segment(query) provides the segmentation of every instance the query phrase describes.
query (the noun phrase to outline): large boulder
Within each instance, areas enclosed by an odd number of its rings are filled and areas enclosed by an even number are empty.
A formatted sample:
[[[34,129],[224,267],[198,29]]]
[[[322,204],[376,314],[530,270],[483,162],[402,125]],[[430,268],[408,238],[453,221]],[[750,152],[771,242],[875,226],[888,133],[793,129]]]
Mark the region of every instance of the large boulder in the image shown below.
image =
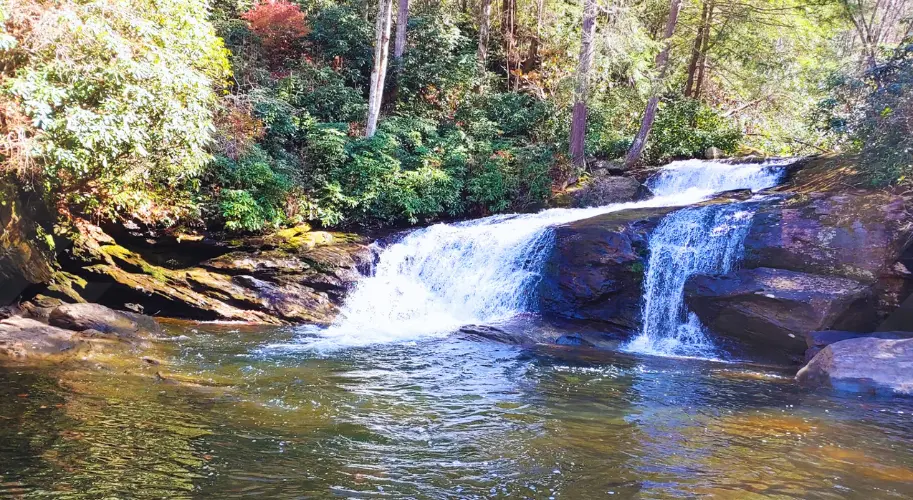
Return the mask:
[[[796,378],[800,383],[810,386],[828,386],[839,390],[913,396],[913,339],[894,340],[873,338],[855,338],[834,343],[827,346],[799,371]]]
[[[602,206],[615,203],[622,203],[638,201],[648,198],[651,194],[648,188],[632,177],[622,176],[607,176],[603,175],[594,177],[583,186],[572,193],[572,206],[580,208]]]
[[[47,358],[63,354],[75,348],[81,343],[78,334],[75,332],[47,325],[38,321],[17,316],[14,316],[0,321],[0,359],[7,359],[17,361]]]
[[[685,285],[685,298],[688,306],[711,332],[749,348],[752,353],[797,359],[806,349],[806,333],[829,329],[870,330],[876,321],[872,296],[869,286],[851,279],[816,275],[772,268],[742,269],[722,276],[698,275],[691,277]]]
[[[51,311],[48,317],[48,322],[51,326],[80,332],[90,330],[125,338],[144,337],[161,333],[161,328],[152,318],[134,313],[117,311],[99,304],[87,303],[62,304]]]
[[[745,241],[744,267],[773,267],[801,272],[844,277],[871,284],[882,276],[892,274],[912,235],[904,198],[883,191],[861,190],[846,190],[833,193],[815,193],[799,195],[763,205],[756,213]]]
[[[664,216],[675,208],[652,208],[614,212],[560,226],[555,229],[555,243],[545,263],[539,289],[540,309],[546,315],[566,318],[606,322],[634,330],[639,325],[642,285],[648,252],[648,238]]]
[[[895,340],[913,338],[913,332],[889,331],[884,332],[866,333],[854,332],[835,330],[827,330],[823,331],[811,332],[805,336],[808,348],[805,355],[805,361],[808,362],[812,359],[822,350],[829,345],[846,340],[858,338],[874,338]]]

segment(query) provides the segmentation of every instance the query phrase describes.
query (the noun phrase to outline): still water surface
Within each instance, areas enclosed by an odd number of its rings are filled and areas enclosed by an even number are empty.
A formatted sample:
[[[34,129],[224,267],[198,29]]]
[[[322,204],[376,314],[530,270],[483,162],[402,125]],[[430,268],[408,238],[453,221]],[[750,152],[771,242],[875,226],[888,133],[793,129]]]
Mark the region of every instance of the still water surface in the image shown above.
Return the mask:
[[[0,371],[0,495],[69,498],[236,498],[260,496],[271,498],[695,498],[913,498],[913,401],[805,391],[792,383],[793,370],[748,365],[606,353],[595,355],[555,348],[534,351],[452,338],[323,352],[263,348],[292,341],[297,334],[285,329],[243,331],[231,326],[204,325],[178,329],[159,351],[161,366]]]

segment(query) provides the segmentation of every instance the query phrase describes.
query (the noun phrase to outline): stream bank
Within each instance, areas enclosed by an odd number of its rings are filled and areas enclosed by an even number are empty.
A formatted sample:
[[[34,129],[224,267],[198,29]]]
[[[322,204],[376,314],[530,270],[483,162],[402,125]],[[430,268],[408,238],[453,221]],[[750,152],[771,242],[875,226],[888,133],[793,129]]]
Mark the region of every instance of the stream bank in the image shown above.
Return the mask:
[[[904,194],[849,186],[843,180],[852,178],[852,161],[823,156],[783,166],[785,182],[764,185],[757,195],[741,191],[724,193],[703,204],[739,203],[751,199],[752,217],[743,240],[744,254],[737,268],[727,273],[698,272],[684,282],[683,300],[716,344],[737,358],[799,366],[832,343],[816,332],[837,330],[864,337],[888,320],[913,290],[909,200]],[[217,320],[272,325],[299,324],[330,325],[352,289],[373,267],[384,244],[373,248],[366,237],[297,227],[264,236],[228,239],[215,234],[170,232],[131,223],[100,226],[81,219],[73,222],[75,236],[41,251],[13,251],[16,242],[34,241],[42,227],[20,214],[5,217],[7,226],[31,237],[8,238],[1,263],[6,277],[18,269],[17,283],[30,283],[19,296],[15,312],[43,323],[61,303],[94,303],[133,313],[207,321]],[[630,177],[617,177],[605,172],[570,191],[574,205],[604,204],[621,195],[628,204],[604,214],[596,210],[517,217],[531,232],[555,223],[552,233],[543,233],[518,262],[544,262],[534,275],[519,274],[499,283],[523,289],[539,274],[534,310],[551,320],[579,322],[545,329],[486,323],[486,319],[531,302],[527,297],[484,299],[478,316],[452,317],[453,325],[437,325],[447,331],[472,322],[471,335],[523,345],[546,343],[614,349],[639,333],[652,232],[678,207],[651,203],[647,189]],[[485,277],[493,255],[479,254],[480,275],[448,293],[461,301],[478,293],[471,288]],[[720,184],[716,191],[737,188],[764,170],[749,169]],[[389,310],[391,328],[399,329],[402,319],[419,311]],[[665,189],[682,190],[698,179],[686,172]],[[403,299],[414,307],[447,308],[452,305]],[[886,340],[903,340],[908,336],[895,326]],[[499,252],[509,259],[513,236],[508,236]],[[459,232],[430,239],[453,238],[457,249],[463,236]],[[364,296],[359,307],[373,309],[373,296]],[[498,216],[490,224],[513,223],[511,216]],[[467,247],[452,256],[457,260],[471,249]],[[440,258],[432,246],[427,258]],[[396,279],[384,286],[402,287]],[[494,228],[490,240],[502,238]]]

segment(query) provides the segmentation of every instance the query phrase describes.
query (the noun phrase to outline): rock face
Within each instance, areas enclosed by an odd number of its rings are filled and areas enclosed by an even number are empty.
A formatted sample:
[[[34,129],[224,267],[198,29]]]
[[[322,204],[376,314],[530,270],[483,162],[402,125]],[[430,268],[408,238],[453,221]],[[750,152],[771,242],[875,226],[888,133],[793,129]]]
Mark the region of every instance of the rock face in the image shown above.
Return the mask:
[[[910,272],[903,266],[897,266],[912,237],[903,197],[879,191],[848,190],[834,193],[814,193],[796,196],[763,207],[757,212],[745,241],[744,267],[773,267],[795,271],[848,278],[873,285],[880,316],[884,317],[899,304],[913,290]]]
[[[827,386],[844,391],[882,393],[900,395],[913,395],[913,339],[891,340],[872,338],[858,338],[837,342],[826,347],[812,359],[810,363],[799,371],[796,378],[800,383],[811,386]]]
[[[180,255],[181,241],[171,241],[167,252],[143,249],[143,254],[120,245],[100,228],[83,221],[79,223],[80,239],[62,261],[64,272],[58,272],[44,293],[71,302],[93,302],[121,310],[130,310],[152,315],[202,320],[230,320],[275,324],[305,322],[323,324],[331,322],[347,289],[373,261],[374,256],[359,237],[345,234],[312,231],[307,227],[295,228],[264,237],[242,239],[221,247],[205,246],[198,240],[188,239],[188,253],[198,252],[206,260],[194,261],[187,255]],[[152,264],[144,257],[149,253],[162,265]],[[180,258],[168,259],[167,254],[178,254]]]
[[[632,177],[602,175],[594,177],[584,186],[572,193],[572,205],[579,208],[601,206],[613,203],[621,203],[637,201],[648,198],[651,194],[648,188]]]
[[[695,275],[685,285],[685,297],[687,305],[713,333],[736,340],[750,347],[753,352],[761,352],[792,357],[801,355],[806,349],[805,337],[809,332],[828,329],[844,329],[864,331],[873,328],[876,320],[871,291],[866,285],[846,278],[830,277],[771,268],[759,268],[738,271],[720,276]]]
[[[15,299],[27,286],[48,281],[53,273],[52,265],[54,258],[52,249],[53,241],[46,234],[37,221],[45,217],[36,213],[42,202],[28,203],[13,185],[0,183],[0,305],[6,305]]]
[[[541,311],[547,315],[566,318],[607,322],[626,328],[636,328],[640,319],[640,306],[649,235],[672,208],[656,208],[614,212],[560,226],[555,229],[555,244],[545,264],[539,290]]]

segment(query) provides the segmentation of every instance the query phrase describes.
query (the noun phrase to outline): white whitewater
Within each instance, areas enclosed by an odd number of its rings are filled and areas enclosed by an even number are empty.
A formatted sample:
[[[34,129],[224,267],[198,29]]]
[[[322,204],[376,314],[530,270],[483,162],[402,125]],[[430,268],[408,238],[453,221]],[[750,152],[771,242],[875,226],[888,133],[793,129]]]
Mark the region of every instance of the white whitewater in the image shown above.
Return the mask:
[[[350,294],[334,324],[319,332],[321,339],[304,341],[308,347],[331,348],[411,340],[448,334],[467,324],[493,324],[521,314],[537,312],[535,290],[543,260],[551,248],[554,226],[610,212],[642,207],[683,206],[702,201],[719,192],[737,189],[761,190],[777,185],[781,163],[736,164],[702,161],[672,162],[647,183],[656,196],[646,201],[583,209],[552,209],[533,214],[501,215],[455,224],[439,224],[415,231],[382,250],[373,275],[363,279]]]
[[[683,209],[666,216],[651,236],[649,244],[650,257],[647,264],[642,309],[643,322],[640,334],[625,346],[626,350],[654,355],[712,357],[714,349],[696,315],[688,311],[684,303],[684,286],[688,278],[699,273],[727,273],[737,265],[742,256],[744,240],[753,216],[752,203],[735,203]]]

